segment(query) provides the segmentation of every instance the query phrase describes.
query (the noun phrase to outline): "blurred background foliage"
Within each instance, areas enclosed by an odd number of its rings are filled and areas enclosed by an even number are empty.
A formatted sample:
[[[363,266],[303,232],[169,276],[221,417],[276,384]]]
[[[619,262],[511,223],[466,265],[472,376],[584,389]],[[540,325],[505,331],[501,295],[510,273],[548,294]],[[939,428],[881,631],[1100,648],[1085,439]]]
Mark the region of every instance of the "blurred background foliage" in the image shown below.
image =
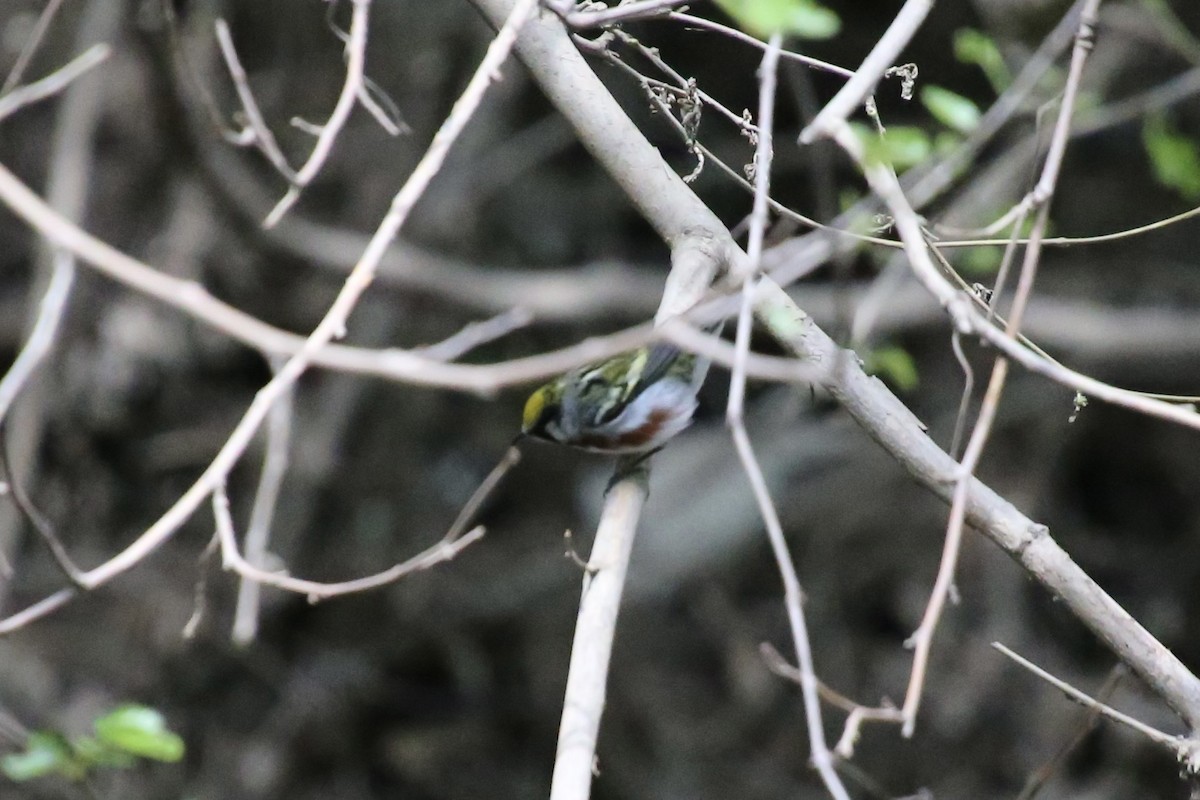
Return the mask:
[[[585,551],[610,467],[604,458],[534,446],[481,516],[490,533],[457,560],[378,592],[311,605],[300,596],[265,591],[259,640],[243,648],[229,642],[236,581],[198,559],[214,527],[206,512],[133,572],[0,642],[0,730],[8,754],[25,750],[30,730],[77,738],[125,700],[153,706],[188,746],[182,761],[94,773],[87,789],[62,777],[0,785],[3,798],[398,798],[426,800],[546,795],[581,573],[563,554],[567,528]],[[308,332],[478,62],[492,32],[466,0],[377,2],[373,7],[367,70],[412,132],[394,138],[357,110],[320,176],[276,232],[257,225],[286,186],[260,157],[221,140],[208,111],[232,118],[238,103],[214,49],[213,19],[225,17],[267,120],[294,164],[313,144],[289,119],[324,120],[343,80],[341,46],[325,17],[344,25],[349,10],[313,0],[192,0],[176,3],[174,35],[155,0],[65,0],[27,74],[45,75],[96,39],[112,42],[115,54],[86,87],[96,106],[79,167],[62,176],[65,98],[28,108],[0,125],[0,160],[41,192],[56,180],[81,179],[88,231],[276,326]],[[765,669],[758,645],[789,641],[780,586],[753,504],[721,423],[726,375],[714,371],[697,424],[659,457],[618,634],[599,756],[598,800],[817,797],[797,692]],[[350,342],[403,348],[437,342],[470,322],[518,305],[534,310],[533,324],[468,356],[483,363],[553,348],[650,318],[668,266],[668,252],[517,65],[509,65],[413,216],[396,254],[351,320]],[[53,357],[15,406],[7,426],[15,474],[85,566],[105,560],[154,520],[204,468],[271,370],[255,352],[83,269]],[[970,537],[959,568],[959,601],[942,622],[916,739],[868,727],[851,766],[859,797],[1014,798],[1054,753],[1085,734],[1049,776],[1042,797],[1186,798],[1173,761],[1123,729],[1085,726],[1086,714],[989,649],[997,639],[1089,692],[1108,684],[1114,704],[1172,732],[1178,722],[1130,677],[1111,682],[1116,659],[988,542]],[[864,704],[902,696],[911,659],[902,642],[917,625],[936,570],[946,512],[824,398],[804,388],[755,386],[749,419],[804,582],[819,675]],[[1200,471],[1195,433],[1092,402],[1072,423],[1073,393],[1019,372],[1012,378],[980,476],[1050,530],[1099,583],[1193,668],[1200,668]],[[489,399],[313,370],[296,392],[291,461],[270,547],[296,575],[332,581],[379,570],[435,542],[514,435],[523,393],[512,389]],[[1200,6],[1180,0],[1107,1],[1052,216],[1054,236],[1084,236],[1125,230],[1186,210],[1200,191]],[[1142,236],[1046,251],[1028,333],[1062,361],[1108,381],[1151,391],[1200,394],[1200,279],[1194,221]],[[979,0],[938,4],[903,58],[920,66],[914,101],[884,83],[878,109],[896,136],[885,155],[913,165],[946,151],[973,126],[1069,9],[1062,0]],[[949,324],[884,252],[865,250],[793,287],[798,303],[874,363],[944,446],[949,444],[964,379],[949,349]],[[1031,186],[1065,59],[1060,57],[1030,99],[928,213],[930,219],[965,228],[992,222]],[[787,206],[826,222],[864,189],[830,146],[795,147],[799,127],[840,85],[837,77],[788,66],[781,84],[773,193]],[[627,29],[736,113],[755,106],[757,50],[711,33],[648,20]],[[0,213],[0,360],[15,358],[41,293],[45,262],[38,241],[11,213]],[[11,507],[0,508],[0,543],[15,569],[0,593],[9,614],[61,585],[51,559]],[[827,0],[841,22],[838,35],[795,47],[853,69],[883,32],[900,4]],[[597,71],[674,168],[689,173],[696,159],[627,76],[596,60]],[[40,0],[7,0],[0,9],[0,70],[8,73],[44,5]],[[733,227],[749,212],[750,197],[709,165],[692,186]],[[740,171],[753,149],[737,128],[706,112],[698,138]],[[235,519],[244,527],[262,458],[261,443],[232,475]],[[986,285],[995,276],[995,250],[955,251],[955,266]],[[208,574],[206,613],[193,639],[182,637],[199,575]],[[698,1],[692,12],[728,21],[715,5]],[[967,346],[978,372],[992,353]],[[770,244],[798,232],[784,221]]]

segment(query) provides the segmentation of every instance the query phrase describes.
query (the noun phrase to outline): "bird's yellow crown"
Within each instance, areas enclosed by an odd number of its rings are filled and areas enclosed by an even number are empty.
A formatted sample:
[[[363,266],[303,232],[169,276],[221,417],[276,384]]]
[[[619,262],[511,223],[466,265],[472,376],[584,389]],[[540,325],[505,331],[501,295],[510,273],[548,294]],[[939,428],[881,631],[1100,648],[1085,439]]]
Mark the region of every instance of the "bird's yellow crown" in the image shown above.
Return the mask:
[[[542,387],[532,393],[526,401],[523,412],[522,425],[522,432],[529,432],[537,423],[542,414],[546,404],[546,400],[547,392],[546,387]]]

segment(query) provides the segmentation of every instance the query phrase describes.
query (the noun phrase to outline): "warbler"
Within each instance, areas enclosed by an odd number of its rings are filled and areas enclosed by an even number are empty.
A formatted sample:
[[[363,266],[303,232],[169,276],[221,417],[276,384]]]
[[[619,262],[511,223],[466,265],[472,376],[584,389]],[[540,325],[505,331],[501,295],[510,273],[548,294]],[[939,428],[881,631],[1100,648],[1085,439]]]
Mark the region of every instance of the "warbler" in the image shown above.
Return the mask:
[[[670,344],[658,343],[568,372],[534,391],[524,406],[521,435],[595,452],[614,454],[652,453],[689,426],[697,406],[697,393],[706,375],[709,362]]]

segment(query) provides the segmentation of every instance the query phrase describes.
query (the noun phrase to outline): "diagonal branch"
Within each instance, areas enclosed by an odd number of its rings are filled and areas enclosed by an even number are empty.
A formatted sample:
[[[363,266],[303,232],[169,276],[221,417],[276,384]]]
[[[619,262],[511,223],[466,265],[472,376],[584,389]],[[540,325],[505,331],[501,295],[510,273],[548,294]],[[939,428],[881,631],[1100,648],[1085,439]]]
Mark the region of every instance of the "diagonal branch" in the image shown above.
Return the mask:
[[[517,51],[545,93],[574,126],[583,142],[667,242],[675,243],[687,228],[703,228],[711,239],[713,251],[725,253],[728,265],[744,258],[721,222],[663,161],[585,63],[558,19],[544,16],[525,27]],[[974,477],[967,485],[966,522],[985,534],[1057,597],[1195,730],[1200,730],[1200,680],[1092,580],[1054,541],[1046,527],[1035,522]],[[821,364],[829,373],[823,385],[854,419],[920,483],[937,496],[949,501],[958,465],[925,433],[916,417],[879,380],[866,374],[853,354],[842,351],[777,285],[763,280],[756,297],[755,318],[790,354]],[[835,248],[824,235],[801,239],[789,265],[797,268],[825,258]],[[512,6],[512,0],[473,0],[496,25]]]
[[[301,192],[316,176],[324,164],[338,136],[349,117],[364,87],[364,77],[370,0],[352,0],[353,12],[349,35],[346,41],[346,77],[340,94],[330,117],[319,129],[317,140],[309,157],[301,168],[297,171],[290,187],[263,222],[265,228],[273,227],[298,200]]]
[[[393,201],[361,257],[325,315],[301,347],[261,389],[212,462],[182,496],[160,518],[117,555],[78,576],[80,586],[91,591],[133,567],[169,539],[208,496],[222,486],[274,403],[280,399],[307,369],[316,354],[334,339],[344,336],[348,316],[371,281],[379,261],[427,186],[441,167],[450,148],[473,115],[512,48],[518,30],[533,9],[536,0],[518,0],[469,83],[433,139],[431,145]],[[69,600],[73,594],[60,592],[32,607],[47,613]],[[15,616],[25,622],[37,618],[30,609]],[[11,620],[0,623],[0,628],[11,629]]]
[[[736,344],[738,356],[732,374],[726,416],[736,450],[757,502],[784,587],[784,601],[796,655],[812,762],[831,797],[837,800],[849,800],[849,796],[834,768],[834,760],[826,742],[813,655],[803,608],[803,593],[776,508],[771,498],[762,469],[753,449],[744,421],[745,374],[744,363],[749,347],[754,289],[760,273],[764,234],[767,227],[776,79],[782,36],[776,33],[771,38],[760,67],[759,132],[755,155],[755,194],[749,229],[748,258],[740,278],[742,282],[742,306],[737,319]]]
[[[934,0],[908,0],[885,33],[878,41],[854,75],[842,87],[830,102],[826,105],[800,134],[800,143],[809,144],[828,135],[874,92],[875,87],[914,35],[932,8]]]
[[[964,526],[967,483],[979,465],[995,419],[1008,374],[1009,360],[1000,355],[995,361],[977,421],[965,451],[953,495],[942,558],[935,584],[919,627],[910,639],[914,648],[913,666],[904,704],[904,736],[911,736],[914,731],[935,631],[952,588]],[[1031,197],[1039,198],[1040,207],[1025,253],[1017,290],[1005,329],[1008,337],[1017,338],[1032,290],[1041,252],[1040,243],[1048,221],[1049,202],[1056,184],[1070,131],[1070,124],[1086,59],[1091,49],[1092,27],[1095,23],[1099,0],[1087,0],[1081,14],[1077,38],[1060,112],[1041,177]],[[1003,276],[1015,247],[1010,245],[996,283],[997,296],[1003,288]],[[1013,230],[1014,237],[1018,234],[1025,217],[1022,211]],[[992,304],[998,303],[998,297],[993,297]]]

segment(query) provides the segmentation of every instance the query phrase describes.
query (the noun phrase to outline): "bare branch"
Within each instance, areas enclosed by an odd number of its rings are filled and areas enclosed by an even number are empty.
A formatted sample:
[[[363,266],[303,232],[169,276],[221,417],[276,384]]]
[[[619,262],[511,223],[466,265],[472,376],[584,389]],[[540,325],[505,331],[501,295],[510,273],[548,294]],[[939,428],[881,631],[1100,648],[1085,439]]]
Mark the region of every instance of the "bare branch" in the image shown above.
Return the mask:
[[[26,69],[40,46],[51,23],[62,5],[62,0],[48,0],[12,67],[0,88],[0,96],[6,95],[19,85]]]
[[[718,248],[728,248],[730,262],[743,258],[724,228],[678,176],[663,165],[661,157],[630,122],[585,63],[558,19],[548,15],[525,28],[517,50],[544,92],[577,129],[583,141],[663,237],[671,243],[689,226],[709,230]],[[1117,604],[1055,543],[1044,526],[1032,521],[977,479],[969,481],[967,522],[988,536],[1053,593],[1110,648],[1194,727],[1200,727],[1200,681],[1169,651]],[[949,500],[958,465],[927,436],[916,417],[879,381],[864,373],[853,354],[845,353],[772,282],[762,280],[756,300],[755,319],[791,353],[822,364],[830,377],[822,384],[850,415],[920,483],[941,499]],[[789,269],[807,269],[843,247],[823,234],[795,240],[779,256],[789,258]],[[474,0],[495,24],[511,6],[511,0]]]
[[[44,617],[62,607],[79,595],[81,589],[71,586],[60,590],[14,614],[0,620],[0,636],[6,635],[20,629],[33,622]]]
[[[666,17],[670,19],[680,21],[691,27],[706,29],[737,40],[765,51],[767,46],[764,42],[739,30],[716,22],[679,11],[672,11]],[[849,78],[855,75],[853,71],[797,52],[781,49],[780,54],[782,59],[796,62],[812,68]]]
[[[751,486],[784,587],[784,600],[797,660],[812,762],[831,796],[837,800],[849,800],[849,795],[833,767],[833,758],[826,743],[813,658],[803,608],[803,593],[776,510],[744,424],[745,361],[748,352],[756,284],[759,278],[763,243],[768,216],[776,80],[782,36],[778,33],[772,36],[760,67],[759,132],[755,155],[755,198],[750,220],[747,258],[735,275],[742,281],[742,302],[737,321],[735,362],[730,386],[726,417],[738,455]]]
[[[565,20],[571,27],[579,29],[606,26],[634,20],[666,15],[675,7],[684,5],[689,0],[638,0],[610,8],[597,10],[574,11],[567,14]]]
[[[377,574],[338,583],[325,583],[291,577],[285,573],[265,570],[247,561],[239,552],[227,498],[222,486],[214,493],[213,504],[224,567],[240,575],[246,581],[259,585],[266,585],[306,595],[312,603],[331,597],[361,592],[385,586],[418,571],[422,571],[454,558],[463,550],[484,536],[483,525],[467,531],[467,527],[503,478],[520,461],[520,452],[511,446],[469,499],[441,540],[420,553]]]
[[[1100,721],[1101,712],[1094,708],[1085,708],[1078,723],[1077,729],[1070,739],[1066,742],[1043,764],[1029,775],[1020,793],[1014,800],[1032,800],[1057,769],[1062,767],[1067,758],[1087,737]],[[1106,703],[1128,671],[1122,664],[1118,664],[1110,672],[1109,676],[1099,690],[1095,699],[1101,703]]]
[[[489,47],[486,55],[425,154],[399,192],[359,261],[324,317],[300,348],[258,394],[217,455],[202,474],[162,517],[117,555],[79,576],[82,587],[94,589],[134,566],[173,535],[207,496],[223,485],[227,475],[239,459],[270,408],[304,372],[316,354],[333,339],[344,335],[347,317],[370,282],[374,270],[387,247],[406,220],[410,211],[442,164],[449,149],[470,119],[512,48],[518,30],[535,5],[535,0],[518,0],[517,5]]]
[[[646,474],[642,471],[641,478],[629,477],[616,483],[608,492],[584,578],[580,608],[574,635],[550,793],[550,800],[586,800],[590,795],[596,743],[604,701],[607,676],[619,607],[637,524],[646,495]]]
[[[268,548],[275,511],[289,462],[295,390],[288,390],[268,413],[265,453],[261,472],[252,507],[245,540],[246,562],[261,568],[268,554]],[[260,583],[243,577],[238,588],[231,638],[235,644],[245,644],[253,641],[257,634],[259,613]],[[272,366],[277,370],[281,363],[277,359]]]
[[[212,501],[224,567],[251,581],[306,595],[312,604],[331,597],[362,592],[388,585],[415,572],[422,571],[454,558],[463,550],[484,536],[484,528],[480,526],[455,539],[446,537],[420,553],[380,573],[339,583],[325,583],[290,577],[286,574],[264,570],[247,562],[238,551],[227,499],[222,485],[213,490]]]
[[[103,42],[92,46],[51,74],[33,83],[0,93],[0,121],[24,107],[60,93],[76,79],[90,71],[108,58],[111,53],[111,47]]]
[[[1069,698],[1089,708],[1095,709],[1105,716],[1136,731],[1157,744],[1165,746],[1177,757],[1188,751],[1188,743],[1185,738],[1168,734],[1163,732],[1095,700],[1073,686],[1052,675],[998,642],[993,642],[992,647],[1024,668],[1061,691]],[[1193,748],[1198,743],[1192,743]]]
[[[983,337],[1012,360],[1035,372],[1091,397],[1200,430],[1200,414],[1187,407],[1168,403],[1110,385],[1050,361],[992,324],[977,310],[972,299],[949,282],[942,274],[930,255],[918,217],[905,197],[890,168],[877,164],[866,164],[860,143],[850,129],[844,126],[834,134],[837,141],[862,164],[871,187],[889,205],[915,275],[947,311],[957,330]]]
[[[800,134],[799,141],[803,144],[809,144],[818,139],[829,136],[858,107],[871,95],[884,74],[896,61],[900,53],[915,34],[932,8],[932,0],[907,0],[885,33],[877,42],[852,78],[848,81]]]
[[[347,68],[346,78],[334,109],[326,123],[322,126],[313,150],[305,163],[296,173],[288,190],[264,220],[263,226],[269,228],[274,226],[298,199],[301,192],[313,179],[321,169],[357,101],[364,84],[365,56],[370,0],[352,0],[353,12],[349,35],[346,42]]]
[[[7,434],[7,428],[0,424],[0,463],[7,479],[7,488],[14,504],[42,538],[57,565],[70,582],[81,586],[81,571],[75,564],[49,521],[44,518],[24,491],[23,484],[14,473],[11,458],[8,453],[9,445]]]
[[[222,18],[215,21],[215,30],[220,49],[235,86],[247,125],[233,143],[243,145],[253,144],[263,153],[276,169],[290,181],[295,181],[295,175],[269,127],[266,123],[248,83],[248,78],[237,54],[228,25]]]
[[[533,322],[532,314],[523,308],[514,308],[486,320],[470,323],[454,335],[436,344],[425,347],[415,348],[416,351],[428,357],[441,361],[452,361],[483,345],[504,337],[516,330],[526,327]]]
[[[56,258],[47,288],[40,304],[38,315],[28,339],[9,369],[0,380],[0,425],[2,425],[14,401],[50,350],[56,337],[74,281],[75,267],[73,258]]]

